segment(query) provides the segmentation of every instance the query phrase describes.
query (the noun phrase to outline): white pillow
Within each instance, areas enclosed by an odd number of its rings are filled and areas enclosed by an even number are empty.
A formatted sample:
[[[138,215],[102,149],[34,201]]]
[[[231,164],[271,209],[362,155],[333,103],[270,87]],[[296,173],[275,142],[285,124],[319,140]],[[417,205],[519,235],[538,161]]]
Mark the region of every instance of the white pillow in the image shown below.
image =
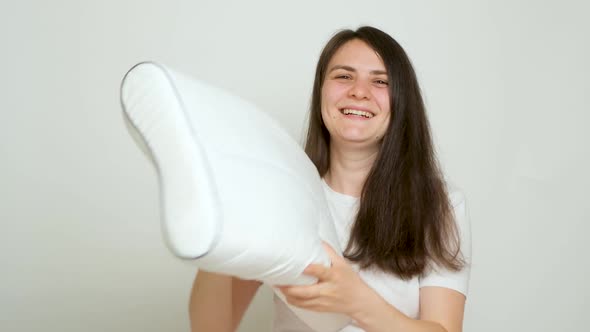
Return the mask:
[[[298,144],[275,122],[251,104],[226,92],[152,62],[143,62],[133,67],[124,77],[121,88],[121,101],[128,129],[138,144],[156,166],[159,180],[163,236],[167,245],[176,256],[186,260],[192,260],[198,267],[208,271],[227,274],[246,279],[260,280],[271,285],[310,284],[317,280],[301,274],[309,263],[331,264],[321,245],[321,240],[327,241],[337,252],[341,251],[317,170]],[[351,320],[345,315],[318,313],[291,307],[302,320],[317,331],[338,331]]]

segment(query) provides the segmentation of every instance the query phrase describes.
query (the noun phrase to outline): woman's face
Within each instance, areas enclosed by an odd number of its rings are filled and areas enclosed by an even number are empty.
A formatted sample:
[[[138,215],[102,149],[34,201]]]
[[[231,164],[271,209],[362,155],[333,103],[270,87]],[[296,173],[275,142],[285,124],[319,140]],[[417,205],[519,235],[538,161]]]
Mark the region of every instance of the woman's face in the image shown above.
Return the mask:
[[[363,41],[355,39],[346,43],[338,49],[328,64],[322,91],[321,111],[323,121],[330,134],[332,143],[360,147],[378,147],[388,127],[390,116],[390,103],[387,72],[379,55]]]

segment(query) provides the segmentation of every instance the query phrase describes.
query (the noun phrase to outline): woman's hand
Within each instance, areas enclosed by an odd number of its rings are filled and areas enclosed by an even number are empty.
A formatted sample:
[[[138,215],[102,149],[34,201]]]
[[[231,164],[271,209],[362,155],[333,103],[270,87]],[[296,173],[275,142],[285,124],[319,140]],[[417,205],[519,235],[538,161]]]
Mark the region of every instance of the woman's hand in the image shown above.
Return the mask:
[[[298,286],[280,286],[278,287],[285,296],[288,303],[298,307],[310,310],[322,312],[333,312],[342,313],[352,317],[370,307],[372,303],[378,299],[379,295],[362,280],[358,274],[346,260],[335,252],[332,247],[324,242],[324,247],[329,255],[332,262],[332,267],[326,267],[320,264],[311,264],[305,269],[303,273],[317,278],[318,282],[312,285]]]

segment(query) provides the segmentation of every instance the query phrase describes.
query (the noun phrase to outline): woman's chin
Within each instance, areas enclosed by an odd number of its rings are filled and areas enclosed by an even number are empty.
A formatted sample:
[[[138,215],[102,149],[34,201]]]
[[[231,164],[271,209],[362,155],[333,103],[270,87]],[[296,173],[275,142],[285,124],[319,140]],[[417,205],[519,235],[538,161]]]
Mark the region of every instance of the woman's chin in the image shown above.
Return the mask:
[[[348,136],[343,136],[339,139],[333,141],[343,147],[360,148],[367,149],[365,148],[379,147],[380,141],[373,136],[369,136],[365,135],[361,136],[357,135],[353,136]]]

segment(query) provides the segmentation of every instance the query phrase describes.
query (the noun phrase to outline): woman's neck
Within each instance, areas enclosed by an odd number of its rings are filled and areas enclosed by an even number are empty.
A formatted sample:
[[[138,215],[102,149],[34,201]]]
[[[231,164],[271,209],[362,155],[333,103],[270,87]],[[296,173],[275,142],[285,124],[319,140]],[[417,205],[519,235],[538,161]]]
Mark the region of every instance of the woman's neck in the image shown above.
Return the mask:
[[[330,167],[324,178],[327,184],[335,191],[347,195],[355,197],[360,197],[366,179],[377,156],[378,150],[368,151],[365,149],[349,149],[330,145]]]

